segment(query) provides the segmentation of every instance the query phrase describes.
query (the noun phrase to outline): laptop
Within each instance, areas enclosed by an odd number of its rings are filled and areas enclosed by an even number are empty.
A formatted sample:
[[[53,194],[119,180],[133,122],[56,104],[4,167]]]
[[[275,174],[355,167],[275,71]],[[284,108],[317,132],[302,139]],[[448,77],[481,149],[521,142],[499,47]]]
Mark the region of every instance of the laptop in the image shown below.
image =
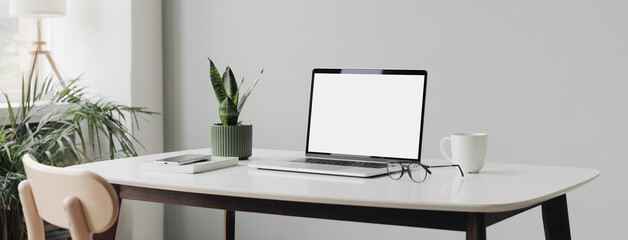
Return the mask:
[[[426,70],[338,69],[313,69],[312,76],[305,158],[276,161],[255,161],[248,166],[262,169],[360,177],[371,177],[387,173],[386,162],[391,160],[404,161],[420,161],[427,74]]]

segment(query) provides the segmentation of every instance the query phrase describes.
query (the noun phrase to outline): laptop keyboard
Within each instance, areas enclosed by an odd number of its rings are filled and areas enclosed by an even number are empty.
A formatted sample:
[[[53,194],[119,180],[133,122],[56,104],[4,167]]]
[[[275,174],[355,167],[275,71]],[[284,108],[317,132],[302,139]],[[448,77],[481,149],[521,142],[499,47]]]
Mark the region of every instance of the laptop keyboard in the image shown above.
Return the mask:
[[[358,161],[336,160],[327,159],[311,158],[306,158],[304,163],[321,164],[330,165],[345,166],[354,167],[375,168],[385,168],[387,164],[381,163],[364,162]]]

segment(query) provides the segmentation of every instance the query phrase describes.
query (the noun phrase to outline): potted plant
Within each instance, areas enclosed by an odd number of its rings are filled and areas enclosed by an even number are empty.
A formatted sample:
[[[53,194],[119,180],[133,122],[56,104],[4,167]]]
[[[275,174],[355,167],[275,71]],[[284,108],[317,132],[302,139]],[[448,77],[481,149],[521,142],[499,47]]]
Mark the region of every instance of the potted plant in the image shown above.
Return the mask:
[[[224,156],[237,157],[241,160],[248,159],[252,154],[252,125],[248,124],[242,124],[238,119],[243,107],[251,92],[259,80],[264,70],[262,69],[260,74],[251,87],[241,95],[240,89],[244,81],[244,77],[238,84],[234,75],[230,67],[226,67],[225,71],[222,76],[220,74],[212,60],[208,58],[210,65],[210,78],[213,89],[219,104],[219,116],[222,123],[212,124],[211,129],[211,143],[212,155],[219,156]]]
[[[134,144],[138,142],[132,135],[131,130],[125,124],[125,119],[132,120],[137,128],[137,116],[156,114],[145,109],[116,104],[105,100],[86,97],[85,88],[77,86],[78,79],[71,80],[64,86],[54,84],[53,78],[47,78],[41,85],[41,90],[32,86],[39,86],[36,74],[32,68],[29,76],[22,80],[22,100],[17,104],[11,104],[5,92],[4,96],[8,106],[8,116],[2,116],[7,119],[0,122],[0,198],[2,202],[0,206],[0,239],[25,239],[26,233],[23,214],[17,189],[18,183],[26,178],[20,156],[27,153],[32,154],[43,163],[55,166],[65,166],[72,163],[67,160],[77,163],[88,162],[106,154],[111,159],[121,156],[138,156]],[[53,110],[36,121],[42,109]]]

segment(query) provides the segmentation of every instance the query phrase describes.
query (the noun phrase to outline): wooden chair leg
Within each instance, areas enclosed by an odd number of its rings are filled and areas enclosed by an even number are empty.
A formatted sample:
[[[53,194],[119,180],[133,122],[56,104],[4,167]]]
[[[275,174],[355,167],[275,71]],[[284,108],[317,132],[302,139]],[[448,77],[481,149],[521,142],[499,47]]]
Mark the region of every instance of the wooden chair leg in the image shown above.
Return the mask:
[[[23,210],[28,234],[28,239],[33,240],[45,240],[45,235],[43,223],[43,219],[37,214],[34,198],[32,193],[30,184],[28,180],[23,180],[18,186],[19,195]]]
[[[86,221],[82,207],[80,201],[77,197],[73,196],[69,196],[64,199],[64,207],[69,221],[70,231],[72,239],[77,240],[91,240],[91,233],[89,228],[86,223]]]

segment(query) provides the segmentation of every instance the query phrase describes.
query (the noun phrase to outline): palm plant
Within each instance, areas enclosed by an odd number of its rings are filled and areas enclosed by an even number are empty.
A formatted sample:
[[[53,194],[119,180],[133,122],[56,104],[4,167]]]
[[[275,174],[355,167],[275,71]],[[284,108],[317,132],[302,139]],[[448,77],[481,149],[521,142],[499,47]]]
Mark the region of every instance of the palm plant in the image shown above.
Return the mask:
[[[65,166],[69,164],[68,159],[72,159],[77,163],[81,163],[99,158],[107,152],[109,158],[132,156],[137,156],[137,151],[134,145],[138,141],[132,135],[131,130],[124,125],[128,117],[138,126],[138,115],[148,115],[155,114],[144,109],[117,104],[101,99],[93,99],[86,97],[85,88],[77,86],[78,78],[70,81],[64,87],[53,83],[51,76],[41,83],[41,90],[32,86],[38,86],[38,78],[32,69],[27,79],[22,78],[22,98],[18,106],[13,106],[5,93],[5,98],[8,104],[8,117],[0,128],[0,197],[2,201],[0,216],[2,239],[23,239],[26,231],[16,186],[25,178],[24,170],[20,160],[24,154],[29,153],[44,163],[55,166]],[[34,116],[44,109],[53,108],[52,112],[46,114],[37,122],[33,125]],[[95,153],[96,157],[90,157],[89,151]],[[106,150],[102,148],[103,143],[109,146]]]

